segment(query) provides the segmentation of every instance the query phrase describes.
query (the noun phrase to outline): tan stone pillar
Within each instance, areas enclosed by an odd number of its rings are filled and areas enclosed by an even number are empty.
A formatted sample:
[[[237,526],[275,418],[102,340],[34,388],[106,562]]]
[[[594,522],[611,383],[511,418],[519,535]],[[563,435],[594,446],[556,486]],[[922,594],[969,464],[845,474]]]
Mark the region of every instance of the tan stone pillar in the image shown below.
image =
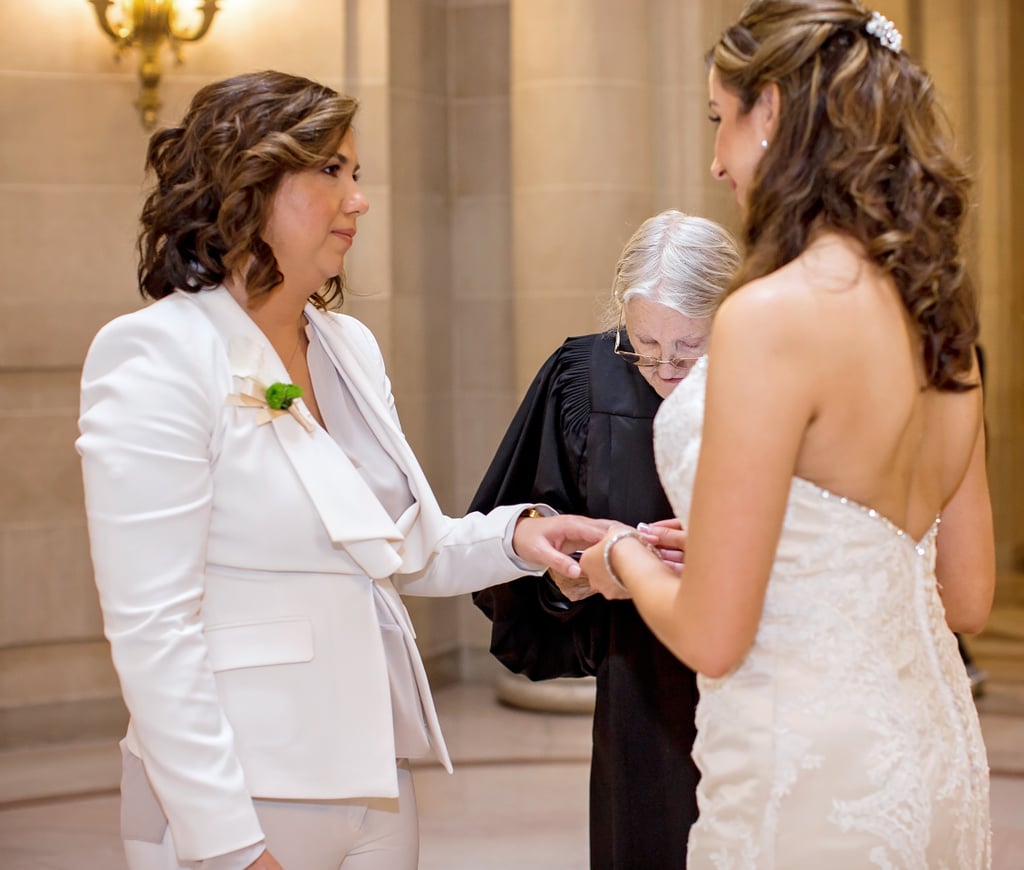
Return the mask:
[[[1006,375],[994,376],[993,388],[1000,388],[993,403],[1006,408],[1006,422],[1000,432],[1000,451],[1008,466],[1009,489],[1013,495],[1003,514],[1011,549],[1006,554],[1006,578],[1000,589],[1004,598],[1024,605],[1024,448],[1024,343],[1020,340],[1024,332],[1024,245],[1013,243],[1013,239],[1021,240],[1024,229],[1024,170],[1019,157],[1024,153],[1024,114],[1020,110],[1024,102],[1024,56],[1019,50],[1010,55],[1009,46],[1024,44],[1024,4],[1002,0],[1001,5],[1009,15],[1008,28],[1000,29],[1001,21],[996,21],[991,33],[1002,34],[1002,56],[1008,63],[1008,74],[1003,79],[1004,85],[1001,116],[1009,125],[1009,143],[1002,154],[1012,182],[1003,188],[1010,214],[1003,213],[1005,242],[1009,249],[1010,270],[1004,290],[1006,322],[996,361]]]
[[[1024,89],[1024,64],[1011,60],[1010,46],[1015,36],[1024,39],[1024,15],[1014,0],[907,0],[914,27],[910,49],[931,73],[950,116],[960,148],[976,178],[973,212],[969,226],[969,267],[981,297],[982,341],[986,356],[986,416],[988,427],[989,473],[995,521],[999,580],[996,603],[1007,604],[1024,599],[1024,521],[1024,450],[1024,346],[1019,339],[1024,329],[1024,249],[1012,242],[1024,220],[1024,208],[1010,181],[1015,178],[1019,192],[1021,175],[1014,147],[1024,136],[1019,107]]]
[[[1019,0],[978,0],[965,14],[974,17],[973,42],[962,49],[973,59],[971,103],[973,111],[966,121],[973,134],[970,150],[977,173],[976,210],[972,270],[981,296],[982,341],[986,354],[986,415],[988,423],[989,472],[995,518],[998,567],[997,604],[1024,603],[1024,341],[1024,249],[1019,242],[1024,225],[1024,174],[1020,161],[1024,140],[1024,64],[1019,51],[1011,55],[1010,47],[1024,39],[1024,10]]]
[[[623,3],[612,0],[510,0],[511,195],[515,333],[515,378],[520,395],[532,379],[540,363],[568,336],[596,331],[620,249],[637,225],[651,213],[653,178],[651,116],[650,12],[647,0]],[[499,678],[499,695],[511,704],[542,709],[591,709],[592,681],[551,681],[538,685],[503,674]]]
[[[652,209],[652,176],[650,21],[648,0],[623,3],[613,0],[511,0],[511,177],[517,385],[524,390],[540,362],[568,335],[595,331],[600,304],[608,293],[615,261],[626,239]]]
[[[723,30],[737,19],[747,0],[709,0],[681,3],[676,0],[651,0],[651,57],[653,84],[653,151],[654,197],[651,212],[672,208],[715,220],[737,233],[741,220],[740,210],[728,185],[713,180],[709,172],[713,154],[714,128],[708,119],[707,67],[704,58]]]
[[[711,217],[735,228],[739,213],[727,187],[710,179],[713,131],[707,120],[705,51],[742,8],[745,0],[703,0],[681,4],[676,0],[559,0],[510,0],[511,195],[517,387],[523,391],[540,363],[566,336],[596,329],[621,247],[642,220],[667,207]]]

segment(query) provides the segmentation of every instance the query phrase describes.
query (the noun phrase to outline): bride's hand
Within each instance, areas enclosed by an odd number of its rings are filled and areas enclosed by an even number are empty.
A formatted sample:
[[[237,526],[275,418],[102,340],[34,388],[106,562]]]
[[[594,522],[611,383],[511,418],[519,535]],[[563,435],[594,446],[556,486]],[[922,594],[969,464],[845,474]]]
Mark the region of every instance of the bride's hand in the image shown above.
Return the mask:
[[[637,528],[644,538],[656,548],[663,561],[675,571],[680,572],[684,564],[687,539],[687,531],[683,528],[680,519],[672,518],[649,524],[644,523],[638,524]]]
[[[583,572],[588,576],[591,587],[609,600],[630,599],[630,593],[609,576],[605,559],[605,549],[610,540],[619,533],[626,532],[637,532],[632,527],[619,523],[613,523],[602,540],[584,551],[580,560],[580,566]]]

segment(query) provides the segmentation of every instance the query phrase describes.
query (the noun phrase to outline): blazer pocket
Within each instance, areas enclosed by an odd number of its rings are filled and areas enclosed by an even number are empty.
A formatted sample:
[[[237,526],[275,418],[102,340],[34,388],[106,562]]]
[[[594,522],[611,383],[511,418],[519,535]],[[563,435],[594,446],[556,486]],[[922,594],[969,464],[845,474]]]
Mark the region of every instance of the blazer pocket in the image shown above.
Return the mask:
[[[213,671],[217,672],[235,669],[308,662],[314,658],[313,630],[310,620],[304,617],[291,617],[277,619],[212,625],[207,626],[204,633],[208,648],[208,660]]]

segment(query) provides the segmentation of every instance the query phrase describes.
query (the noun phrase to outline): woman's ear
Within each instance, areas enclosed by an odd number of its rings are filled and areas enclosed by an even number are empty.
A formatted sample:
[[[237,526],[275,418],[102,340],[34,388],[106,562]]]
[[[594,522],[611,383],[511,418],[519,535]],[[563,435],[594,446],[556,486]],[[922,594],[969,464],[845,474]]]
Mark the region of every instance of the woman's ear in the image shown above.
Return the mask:
[[[771,81],[761,91],[755,103],[754,109],[762,126],[763,136],[767,141],[772,141],[777,128],[781,103],[781,94],[777,83]]]

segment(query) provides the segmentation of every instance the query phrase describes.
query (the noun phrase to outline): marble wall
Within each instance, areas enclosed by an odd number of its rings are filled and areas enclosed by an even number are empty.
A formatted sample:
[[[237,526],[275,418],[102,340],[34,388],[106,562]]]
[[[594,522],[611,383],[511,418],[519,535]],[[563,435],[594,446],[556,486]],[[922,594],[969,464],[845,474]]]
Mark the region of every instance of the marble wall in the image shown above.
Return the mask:
[[[357,139],[371,209],[349,261],[349,311],[369,323],[384,347],[406,430],[447,510],[463,512],[519,398],[537,367],[565,336],[594,330],[620,246],[643,218],[670,205],[737,225],[729,192],[709,177],[712,131],[707,121],[703,52],[743,1],[605,0],[225,0],[206,40],[185,48],[185,66],[165,65],[162,119],[176,119],[197,87],[214,78],[256,68],[277,67],[313,77],[361,97]],[[117,63],[85,0],[0,4],[0,408],[0,446],[6,467],[0,491],[0,750],[46,741],[117,734],[124,716],[102,634],[90,572],[75,440],[79,367],[89,341],[101,323],[138,305],[133,247],[146,139],[132,104],[137,88],[133,54]],[[911,50],[931,66],[980,179],[973,237],[990,363],[988,403],[993,490],[999,534],[1002,599],[1024,598],[1024,582],[1012,579],[1024,556],[1024,358],[1024,246],[1012,244],[1024,225],[1024,175],[1011,157],[1024,152],[1024,62],[1010,57],[1009,45],[1024,38],[1024,11],[1012,0],[879,0],[877,6],[902,26]],[[468,601],[410,601],[424,655],[437,682],[492,673],[485,622]]]

